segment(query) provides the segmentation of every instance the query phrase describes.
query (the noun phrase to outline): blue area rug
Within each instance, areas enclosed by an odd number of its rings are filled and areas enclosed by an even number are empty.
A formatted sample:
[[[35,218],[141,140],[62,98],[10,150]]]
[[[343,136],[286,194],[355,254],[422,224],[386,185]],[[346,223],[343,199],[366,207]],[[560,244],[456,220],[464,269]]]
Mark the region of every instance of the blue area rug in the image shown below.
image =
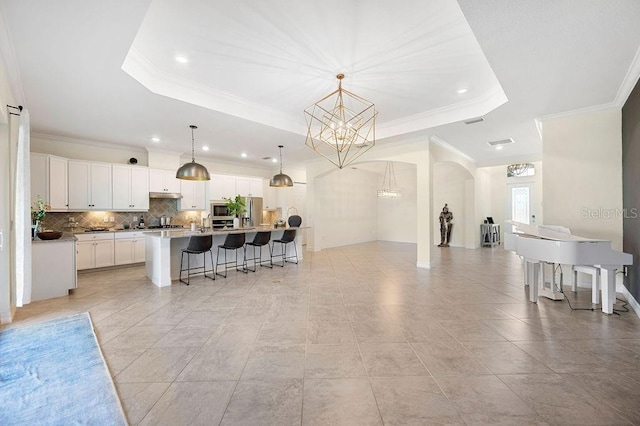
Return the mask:
[[[105,362],[95,336],[89,314],[83,313],[30,326],[0,331],[0,425],[126,425],[127,421]]]

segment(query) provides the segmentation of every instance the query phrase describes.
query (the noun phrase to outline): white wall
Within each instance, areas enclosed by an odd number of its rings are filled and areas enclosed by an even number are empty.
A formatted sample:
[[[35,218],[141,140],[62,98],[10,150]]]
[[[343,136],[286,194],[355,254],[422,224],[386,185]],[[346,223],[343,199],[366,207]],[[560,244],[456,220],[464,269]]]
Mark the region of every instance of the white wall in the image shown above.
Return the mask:
[[[319,236],[322,247],[327,248],[377,240],[377,175],[371,172],[347,168],[335,170],[315,180],[315,198],[317,205],[317,209],[315,213],[316,223],[323,231]]]
[[[138,160],[138,164],[144,166],[148,165],[148,156],[146,150],[94,142],[40,134],[33,134],[31,140],[31,152],[55,155],[67,158],[89,161],[111,162],[112,163],[127,164],[130,158],[134,157]]]
[[[395,198],[377,198],[377,240],[400,242],[416,243],[417,239],[417,171],[415,165],[409,165],[401,163],[394,163],[397,187],[402,193],[401,197]],[[376,190],[382,188],[383,184],[384,175],[378,175],[377,186]]]
[[[615,109],[599,112],[582,114],[545,121],[542,125],[543,145],[543,164],[544,218],[547,223],[565,226],[571,229],[572,233],[587,237],[612,240],[612,247],[616,250],[622,250],[622,156],[621,109]]]

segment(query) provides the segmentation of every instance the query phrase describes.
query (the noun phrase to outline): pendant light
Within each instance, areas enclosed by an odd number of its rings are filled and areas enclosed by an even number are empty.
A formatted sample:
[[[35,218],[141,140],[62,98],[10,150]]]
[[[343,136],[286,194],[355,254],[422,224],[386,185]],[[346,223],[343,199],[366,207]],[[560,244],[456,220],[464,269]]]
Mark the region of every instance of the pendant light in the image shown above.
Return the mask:
[[[394,166],[392,162],[387,162],[383,179],[383,188],[378,190],[377,193],[378,197],[383,198],[396,198],[401,196],[401,192],[398,188],[396,180]]]
[[[176,179],[189,180],[198,180],[196,181],[210,180],[210,176],[208,171],[205,166],[195,162],[195,153],[194,130],[198,127],[194,125],[190,125],[192,136],[192,162],[183,164],[177,171],[176,174]]]
[[[292,187],[293,183],[292,179],[287,175],[282,173],[282,151],[283,145],[279,145],[280,155],[280,173],[273,176],[273,177],[270,181],[270,187]]]

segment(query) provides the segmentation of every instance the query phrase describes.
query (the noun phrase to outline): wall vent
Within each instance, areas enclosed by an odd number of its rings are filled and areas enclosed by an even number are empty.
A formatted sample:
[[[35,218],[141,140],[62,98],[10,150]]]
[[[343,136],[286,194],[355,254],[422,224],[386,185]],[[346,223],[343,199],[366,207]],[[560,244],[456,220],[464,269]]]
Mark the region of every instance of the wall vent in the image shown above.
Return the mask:
[[[511,144],[515,141],[511,138],[507,139],[505,139],[496,141],[492,141],[488,142],[489,145],[493,147],[501,145]]]
[[[465,121],[463,122],[467,125],[474,124],[478,123],[483,122],[485,121],[484,117],[480,117],[476,118]]]

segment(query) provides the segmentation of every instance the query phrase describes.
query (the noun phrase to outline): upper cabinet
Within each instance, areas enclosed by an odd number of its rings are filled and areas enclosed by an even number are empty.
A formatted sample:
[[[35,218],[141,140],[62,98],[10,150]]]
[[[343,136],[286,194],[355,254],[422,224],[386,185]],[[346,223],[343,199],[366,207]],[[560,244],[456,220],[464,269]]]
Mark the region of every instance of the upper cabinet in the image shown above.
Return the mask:
[[[149,168],[137,166],[113,165],[112,170],[113,202],[113,209],[117,211],[147,211],[149,207]]]
[[[64,211],[68,210],[68,176],[67,172],[68,160],[64,158],[43,154],[31,153],[31,202],[35,203],[38,196],[48,205],[51,211]]]
[[[211,175],[210,188],[210,196],[211,200],[221,200],[227,198],[235,197],[236,193],[236,179],[234,176],[222,175]]]
[[[207,181],[202,181],[180,180],[180,193],[182,194],[182,198],[178,200],[178,207],[180,211],[191,210],[209,210],[209,186]]]
[[[153,169],[149,169],[149,192],[157,192],[176,193],[180,193],[180,180],[176,179],[175,175],[176,171],[172,171]]]
[[[111,164],[69,160],[68,167],[69,209],[82,211],[91,210],[101,210],[103,211],[112,209],[112,168]]]
[[[235,197],[236,195],[258,197],[263,197],[263,179],[261,178],[244,177],[227,175],[211,175],[211,190],[210,192],[212,200],[220,200],[227,198]]]

